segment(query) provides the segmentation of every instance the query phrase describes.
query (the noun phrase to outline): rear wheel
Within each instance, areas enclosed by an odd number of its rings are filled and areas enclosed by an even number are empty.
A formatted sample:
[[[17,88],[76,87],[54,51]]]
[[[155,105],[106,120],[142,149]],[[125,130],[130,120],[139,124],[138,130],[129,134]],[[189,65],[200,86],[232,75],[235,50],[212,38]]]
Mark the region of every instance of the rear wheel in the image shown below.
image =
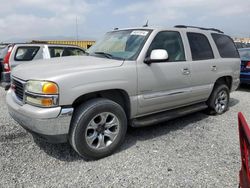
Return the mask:
[[[208,107],[207,112],[210,114],[215,114],[213,115],[219,114],[223,114],[226,110],[227,112],[229,101],[230,96],[229,94],[229,90],[228,86],[224,85],[220,85],[216,86],[215,87],[212,93],[207,102]]]
[[[73,148],[83,157],[89,159],[97,159],[108,156],[114,152],[122,143],[125,137],[126,132],[127,128],[127,121],[125,113],[122,107],[118,104],[110,100],[106,99],[93,99],[82,105],[77,108],[73,117],[71,125],[70,136],[70,142]]]

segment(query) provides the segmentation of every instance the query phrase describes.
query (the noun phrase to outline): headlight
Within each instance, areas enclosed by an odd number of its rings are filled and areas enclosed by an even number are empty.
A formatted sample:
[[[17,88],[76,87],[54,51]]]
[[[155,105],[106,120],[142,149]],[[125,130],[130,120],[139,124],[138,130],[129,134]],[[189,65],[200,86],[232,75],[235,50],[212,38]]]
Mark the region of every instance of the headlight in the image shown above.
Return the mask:
[[[48,95],[54,94],[58,94],[58,87],[55,83],[46,81],[28,81],[26,85],[26,91],[34,93],[43,94],[50,94]]]
[[[36,106],[45,107],[53,107],[58,106],[59,90],[57,84],[47,81],[34,81],[32,80],[27,82],[25,90],[25,102]]]

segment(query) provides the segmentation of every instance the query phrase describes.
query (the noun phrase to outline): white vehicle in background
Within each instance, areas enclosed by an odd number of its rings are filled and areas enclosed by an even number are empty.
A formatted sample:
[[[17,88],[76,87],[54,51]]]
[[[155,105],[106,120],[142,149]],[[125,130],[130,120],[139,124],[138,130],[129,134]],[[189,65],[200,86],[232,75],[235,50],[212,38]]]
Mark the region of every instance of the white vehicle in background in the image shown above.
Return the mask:
[[[6,89],[8,89],[10,85],[10,79],[11,69],[12,69],[18,65],[24,63],[40,59],[48,59],[57,57],[70,56],[76,56],[83,55],[85,54],[85,50],[79,47],[75,46],[68,45],[36,44],[29,44],[23,43],[25,44],[10,44],[1,50],[0,59],[0,85]]]

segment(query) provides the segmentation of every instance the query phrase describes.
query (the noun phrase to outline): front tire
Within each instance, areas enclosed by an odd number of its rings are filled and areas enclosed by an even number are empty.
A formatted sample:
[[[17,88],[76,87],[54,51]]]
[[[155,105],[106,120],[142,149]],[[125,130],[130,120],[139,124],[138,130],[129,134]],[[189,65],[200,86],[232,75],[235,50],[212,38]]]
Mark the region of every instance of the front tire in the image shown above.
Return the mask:
[[[213,89],[212,93],[209,98],[207,102],[208,108],[207,110],[208,114],[217,115],[218,113],[218,115],[222,114],[227,111],[229,106],[229,102],[230,94],[228,86],[223,84],[224,85],[218,85]]]
[[[106,99],[93,99],[77,107],[75,112],[71,124],[70,137],[69,139],[72,146],[77,153],[83,157],[87,159],[99,159],[107,156],[113,153],[122,143],[125,137],[127,129],[127,120],[126,115],[122,107],[118,104],[110,100]]]

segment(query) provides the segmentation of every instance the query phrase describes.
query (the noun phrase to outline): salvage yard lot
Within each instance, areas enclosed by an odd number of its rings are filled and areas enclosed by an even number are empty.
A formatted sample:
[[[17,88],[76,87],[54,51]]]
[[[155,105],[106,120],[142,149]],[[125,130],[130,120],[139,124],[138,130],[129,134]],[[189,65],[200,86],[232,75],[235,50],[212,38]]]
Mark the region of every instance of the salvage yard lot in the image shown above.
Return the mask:
[[[9,117],[5,100],[5,91],[0,88],[0,187],[12,187],[17,185],[26,187],[41,186],[50,186],[62,187],[67,186],[88,187],[118,187],[122,186],[127,187],[137,187],[141,186],[154,187],[158,186],[167,187],[238,187],[238,172],[240,168],[240,156],[238,136],[237,117],[237,113],[241,110],[250,121],[250,87],[244,87],[231,94],[230,105],[230,110],[220,116],[208,116],[201,112],[193,114],[155,126],[135,129],[129,129],[125,142],[121,148],[113,155],[97,161],[85,161],[78,156],[68,144],[61,144],[57,145],[49,144],[39,140],[33,140],[32,136],[19,126]]]

